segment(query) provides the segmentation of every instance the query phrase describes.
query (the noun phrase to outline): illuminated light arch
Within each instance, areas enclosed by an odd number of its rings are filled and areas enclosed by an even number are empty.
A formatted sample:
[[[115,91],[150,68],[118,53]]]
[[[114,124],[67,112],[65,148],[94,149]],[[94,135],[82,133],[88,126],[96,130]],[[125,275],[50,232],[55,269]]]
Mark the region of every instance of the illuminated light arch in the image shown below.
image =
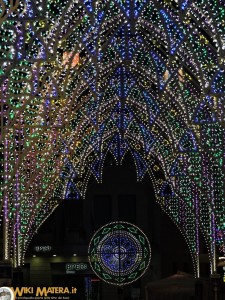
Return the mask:
[[[212,272],[216,270],[215,243],[219,246],[222,254],[224,247],[224,157],[223,153],[224,135],[224,84],[223,80],[224,64],[224,28],[222,24],[225,11],[223,1],[203,2],[197,4],[192,1],[105,1],[101,3],[94,1],[61,1],[61,6],[50,0],[45,8],[43,0],[33,1],[22,0],[17,11],[8,0],[9,9],[4,17],[2,34],[5,38],[4,48],[0,53],[1,66],[2,128],[2,147],[4,154],[4,199],[2,203],[5,238],[5,259],[13,256],[15,266],[22,263],[30,238],[57,205],[68,180],[66,172],[71,176],[74,170],[81,178],[78,188],[85,194],[89,173],[94,174],[97,181],[101,181],[101,170],[106,152],[111,151],[119,164],[127,146],[133,155],[139,179],[154,166],[148,162],[158,158],[165,177],[161,183],[155,183],[157,200],[184,234],[192,254],[195,258],[196,272],[198,277],[198,229],[202,230],[209,250]],[[170,184],[175,194],[171,197],[163,194],[166,184]],[[20,42],[13,49],[7,39],[10,34]],[[64,52],[72,53],[65,68],[63,57]],[[187,214],[185,224],[181,223],[181,209]],[[79,63],[73,66],[74,59],[79,53]],[[125,148],[118,147],[118,141],[122,142]],[[191,222],[196,225],[194,229],[188,227]],[[21,36],[21,28],[27,31]],[[182,67],[182,81],[179,74]],[[141,158],[141,167],[137,157]]]

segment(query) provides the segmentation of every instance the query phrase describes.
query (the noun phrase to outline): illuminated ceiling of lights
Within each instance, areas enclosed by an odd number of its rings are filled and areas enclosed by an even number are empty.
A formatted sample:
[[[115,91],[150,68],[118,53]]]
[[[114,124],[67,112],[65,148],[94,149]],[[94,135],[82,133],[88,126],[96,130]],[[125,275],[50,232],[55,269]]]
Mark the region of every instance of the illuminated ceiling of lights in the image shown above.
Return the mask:
[[[93,0],[62,1],[48,0],[0,0],[1,43],[0,48],[1,140],[2,222],[4,229],[4,259],[12,257],[15,266],[22,264],[29,242],[39,227],[63,199],[71,193],[84,198],[90,177],[94,177],[97,182],[101,182],[104,163],[108,154],[113,156],[117,164],[121,164],[126,154],[130,152],[135,163],[138,182],[148,173],[153,183],[157,201],[165,212],[172,218],[184,236],[191,253],[196,276],[199,276],[199,230],[203,235],[208,249],[212,273],[216,268],[216,250],[224,253],[225,212],[224,177],[224,97],[225,85],[224,68],[225,46],[225,0],[178,1],[114,0],[97,1]]]

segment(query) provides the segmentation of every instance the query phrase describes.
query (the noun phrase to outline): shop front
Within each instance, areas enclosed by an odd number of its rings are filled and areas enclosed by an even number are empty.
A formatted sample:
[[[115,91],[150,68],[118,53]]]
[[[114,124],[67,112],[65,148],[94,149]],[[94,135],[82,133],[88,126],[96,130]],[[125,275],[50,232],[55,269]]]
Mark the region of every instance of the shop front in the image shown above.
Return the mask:
[[[71,300],[75,299],[84,300],[101,300],[101,282],[99,278],[94,274],[90,266],[89,262],[54,262],[56,263],[51,263],[52,283],[53,286],[67,286],[72,289],[77,288],[77,293],[71,296]]]

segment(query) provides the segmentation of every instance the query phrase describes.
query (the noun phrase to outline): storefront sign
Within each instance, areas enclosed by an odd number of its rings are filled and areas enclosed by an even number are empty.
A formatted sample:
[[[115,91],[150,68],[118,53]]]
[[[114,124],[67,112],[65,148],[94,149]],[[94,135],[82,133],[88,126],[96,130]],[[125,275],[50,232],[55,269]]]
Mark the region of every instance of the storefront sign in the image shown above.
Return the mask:
[[[84,263],[79,262],[75,263],[67,263],[66,266],[66,274],[74,274],[79,272],[80,273],[86,271],[87,271],[88,267],[88,263]]]
[[[51,263],[51,271],[53,276],[63,275],[67,274],[68,276],[71,275],[76,275],[80,274],[82,275],[93,274],[93,271],[90,266],[89,262],[82,262],[76,261],[78,262],[57,262]]]
[[[34,248],[35,252],[43,252],[41,253],[50,252],[52,249],[52,247],[48,245],[43,245],[45,246],[35,246]]]

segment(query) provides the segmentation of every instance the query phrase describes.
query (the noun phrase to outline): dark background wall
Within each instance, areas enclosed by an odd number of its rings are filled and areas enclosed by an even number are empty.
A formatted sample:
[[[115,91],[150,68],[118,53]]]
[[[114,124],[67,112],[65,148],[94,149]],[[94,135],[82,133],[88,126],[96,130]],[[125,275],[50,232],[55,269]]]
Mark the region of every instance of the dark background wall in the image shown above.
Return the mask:
[[[151,245],[152,253],[152,257],[150,267],[146,275],[146,280],[152,280],[168,276],[174,273],[178,270],[193,273],[191,258],[186,244],[178,229],[168,216],[162,211],[156,202],[154,193],[150,178],[146,177],[142,182],[137,182],[135,168],[133,164],[125,162],[123,166],[117,166],[113,163],[106,165],[103,175],[103,182],[101,185],[91,180],[85,199],[73,199],[72,194],[70,199],[63,201],[40,229],[34,238],[27,253],[27,257],[32,256],[35,245],[43,245],[50,244],[54,253],[65,256],[72,255],[72,253],[83,256],[87,255],[87,250],[89,242],[94,232],[101,226],[109,222],[120,220],[133,223],[140,227],[148,237]]]

